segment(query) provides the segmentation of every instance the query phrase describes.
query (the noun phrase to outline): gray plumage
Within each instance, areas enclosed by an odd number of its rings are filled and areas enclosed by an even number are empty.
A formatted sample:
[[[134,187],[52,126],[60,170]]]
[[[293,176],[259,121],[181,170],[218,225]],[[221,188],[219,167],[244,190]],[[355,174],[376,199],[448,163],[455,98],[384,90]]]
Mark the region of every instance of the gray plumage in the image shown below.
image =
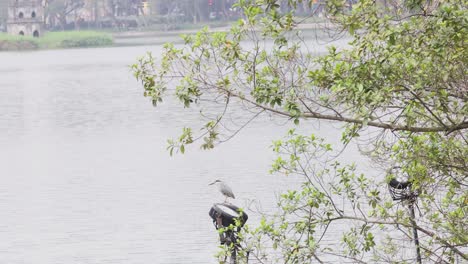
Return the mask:
[[[217,180],[212,183],[208,185],[212,185],[215,184],[218,188],[221,193],[226,197],[226,199],[227,201],[227,198],[231,198],[235,199],[235,195],[233,194],[232,190],[227,184],[220,180]]]

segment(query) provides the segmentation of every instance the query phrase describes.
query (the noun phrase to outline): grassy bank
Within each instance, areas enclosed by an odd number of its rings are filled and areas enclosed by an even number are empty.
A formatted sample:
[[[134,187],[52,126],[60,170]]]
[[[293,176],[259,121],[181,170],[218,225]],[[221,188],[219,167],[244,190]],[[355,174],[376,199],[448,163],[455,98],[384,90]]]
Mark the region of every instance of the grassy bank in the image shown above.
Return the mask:
[[[48,32],[40,38],[36,38],[23,36],[17,36],[0,33],[0,51],[5,50],[22,50],[45,49],[67,48],[84,47],[88,47],[109,46],[113,44],[113,39],[110,33],[91,31],[65,31],[63,32]]]

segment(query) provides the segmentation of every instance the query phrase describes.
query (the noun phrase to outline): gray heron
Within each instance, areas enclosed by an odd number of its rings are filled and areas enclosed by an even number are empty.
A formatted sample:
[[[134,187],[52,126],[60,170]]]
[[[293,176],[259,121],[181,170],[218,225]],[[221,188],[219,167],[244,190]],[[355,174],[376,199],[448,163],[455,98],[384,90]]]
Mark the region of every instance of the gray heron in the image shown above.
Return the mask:
[[[228,198],[232,198],[235,199],[235,195],[233,193],[231,188],[224,182],[218,179],[219,180],[217,180],[210,184],[208,185],[216,185],[221,193],[226,197],[225,202],[226,202]]]

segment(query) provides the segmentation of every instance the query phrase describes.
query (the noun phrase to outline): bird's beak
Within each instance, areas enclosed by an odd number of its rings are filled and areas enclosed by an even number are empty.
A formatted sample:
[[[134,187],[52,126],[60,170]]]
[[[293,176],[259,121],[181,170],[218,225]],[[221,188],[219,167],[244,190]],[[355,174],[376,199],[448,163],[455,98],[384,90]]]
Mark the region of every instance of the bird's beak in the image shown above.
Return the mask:
[[[217,181],[210,183],[209,186],[215,184],[216,182]]]

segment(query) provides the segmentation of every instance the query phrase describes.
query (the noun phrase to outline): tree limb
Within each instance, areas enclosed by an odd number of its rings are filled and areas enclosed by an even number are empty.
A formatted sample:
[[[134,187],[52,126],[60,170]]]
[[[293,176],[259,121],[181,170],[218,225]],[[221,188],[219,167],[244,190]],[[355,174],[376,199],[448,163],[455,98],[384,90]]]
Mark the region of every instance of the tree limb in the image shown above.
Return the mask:
[[[445,132],[448,134],[458,130],[468,129],[468,121],[463,122],[452,126],[422,127],[418,127],[394,124],[382,122],[370,121],[367,122],[367,126],[375,127],[397,131],[424,132]],[[333,115],[322,114],[317,112],[310,111],[310,112],[300,114],[299,117],[306,118],[319,119],[343,122],[364,125],[365,121],[361,119],[352,118]],[[278,114],[283,116],[292,118],[297,117],[287,112],[276,109],[256,102],[243,96],[233,92],[225,88],[221,87],[215,87],[218,89],[230,94],[231,96],[236,97],[244,101],[270,112]]]

